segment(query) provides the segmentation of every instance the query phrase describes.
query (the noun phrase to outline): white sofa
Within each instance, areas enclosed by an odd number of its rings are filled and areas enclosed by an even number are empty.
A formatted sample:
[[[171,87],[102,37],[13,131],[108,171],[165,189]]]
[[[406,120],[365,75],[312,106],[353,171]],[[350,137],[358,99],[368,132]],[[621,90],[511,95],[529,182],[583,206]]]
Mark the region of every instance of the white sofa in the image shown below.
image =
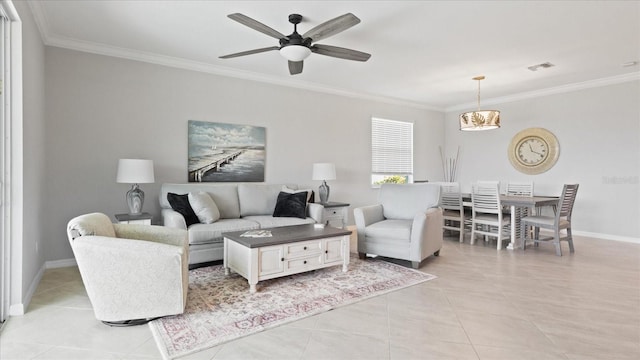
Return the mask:
[[[413,268],[418,268],[423,260],[432,255],[438,255],[443,243],[443,210],[438,207],[440,194],[440,185],[434,184],[383,184],[379,191],[378,204],[354,209],[354,217],[358,234],[358,251],[360,258],[365,258],[367,254],[372,254],[410,261]]]
[[[189,264],[195,264],[219,260],[223,259],[223,242],[222,233],[227,232],[248,230],[314,223],[321,222],[323,210],[323,206],[315,203],[309,203],[307,207],[307,218],[285,217],[273,217],[277,199],[284,186],[294,190],[301,190],[295,184],[229,183],[164,183],[161,188],[159,198],[164,226],[188,230],[189,246]],[[187,227],[184,217],[179,213],[173,210],[167,198],[167,193],[173,193],[181,195],[203,191],[210,195],[220,213],[220,219],[210,224],[197,223]]]

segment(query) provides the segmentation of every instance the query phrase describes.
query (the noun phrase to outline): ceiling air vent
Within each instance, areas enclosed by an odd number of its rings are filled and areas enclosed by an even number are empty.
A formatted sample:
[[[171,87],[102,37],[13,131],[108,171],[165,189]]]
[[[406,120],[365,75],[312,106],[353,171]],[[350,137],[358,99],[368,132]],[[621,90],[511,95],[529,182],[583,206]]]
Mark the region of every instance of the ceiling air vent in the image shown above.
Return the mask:
[[[543,63],[531,66],[528,67],[529,70],[534,72],[542,68],[544,69],[549,68],[555,66],[555,65],[549,62],[544,62],[546,63]]]

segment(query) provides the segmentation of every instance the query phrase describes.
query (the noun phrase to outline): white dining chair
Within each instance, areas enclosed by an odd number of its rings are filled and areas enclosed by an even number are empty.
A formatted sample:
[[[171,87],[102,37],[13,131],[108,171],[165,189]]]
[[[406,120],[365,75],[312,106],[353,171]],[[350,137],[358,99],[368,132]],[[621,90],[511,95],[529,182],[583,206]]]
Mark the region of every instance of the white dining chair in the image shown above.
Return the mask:
[[[574,247],[571,229],[571,216],[579,185],[577,184],[565,184],[554,216],[543,216],[539,215],[523,217],[522,223],[525,229],[523,243],[523,249],[525,249],[527,241],[530,240],[536,244],[542,242],[553,242],[556,248],[556,254],[562,257],[562,253],[560,241],[568,241],[570,252],[574,254]],[[540,237],[540,228],[553,230],[553,236]],[[533,227],[533,238],[528,238],[529,231],[526,231],[529,227]],[[565,230],[566,236],[561,236],[560,231]]]
[[[517,196],[533,196],[534,185],[533,182],[508,182],[506,185],[506,195]]]
[[[459,183],[453,182],[442,182],[444,183],[439,183],[441,187],[440,196],[440,206],[443,210],[443,229],[459,232],[459,242],[464,243],[465,227],[465,215]]]
[[[472,221],[471,244],[475,244],[475,238],[477,234],[485,235],[485,242],[488,237],[497,237],[497,250],[501,249],[503,238],[508,237],[507,225],[509,224],[509,219],[503,216],[501,202],[500,204],[499,182],[495,181],[480,181],[475,183],[472,189]]]
[[[505,191],[506,195],[511,196],[523,196],[532,197],[534,192],[534,186],[533,182],[507,182]],[[533,208],[517,207],[515,209],[516,225],[516,234],[521,234],[521,219],[526,216],[533,214]],[[503,209],[503,214],[511,214],[511,209],[506,205]],[[509,228],[511,225],[509,223]]]

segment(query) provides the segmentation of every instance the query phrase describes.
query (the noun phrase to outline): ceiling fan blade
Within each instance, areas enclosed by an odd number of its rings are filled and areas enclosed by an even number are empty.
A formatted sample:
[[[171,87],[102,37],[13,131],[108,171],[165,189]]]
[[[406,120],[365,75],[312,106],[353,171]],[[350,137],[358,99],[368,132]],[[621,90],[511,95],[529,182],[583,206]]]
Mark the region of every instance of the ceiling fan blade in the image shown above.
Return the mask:
[[[301,73],[302,73],[303,67],[303,61],[293,62],[295,61],[288,61],[289,70],[291,75],[295,75]]]
[[[257,49],[245,51],[221,56],[218,58],[224,59],[237,57],[254,54],[269,51],[275,50],[279,50],[280,46],[272,46],[270,47],[269,47]]]
[[[275,38],[280,39],[285,37],[285,35],[260,22],[257,21],[245,15],[239,13],[236,13],[228,15],[229,18],[238,22],[257,31],[261,32],[267,35]]]
[[[311,47],[311,51],[318,54],[328,56],[344,59],[364,62],[368,60],[371,56],[370,54],[350,49],[328,45],[316,44]]]
[[[360,23],[360,19],[351,13],[348,13],[325,22],[313,28],[302,35],[303,38],[311,38],[313,42],[315,42],[330,36],[334,35],[343,31],[359,23]]]

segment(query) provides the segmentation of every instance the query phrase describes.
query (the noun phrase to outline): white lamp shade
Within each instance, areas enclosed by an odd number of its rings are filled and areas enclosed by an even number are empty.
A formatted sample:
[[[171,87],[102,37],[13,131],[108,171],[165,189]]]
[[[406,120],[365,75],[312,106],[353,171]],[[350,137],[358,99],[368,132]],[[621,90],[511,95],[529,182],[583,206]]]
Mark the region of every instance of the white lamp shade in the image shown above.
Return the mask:
[[[333,163],[314,163],[313,166],[312,180],[332,180],[336,179],[335,167]]]
[[[299,45],[289,45],[281,48],[280,53],[283,57],[291,61],[297,62],[303,60],[308,57],[311,53],[311,51],[308,47]]]
[[[154,178],[153,161],[144,159],[120,159],[118,163],[117,176],[116,182],[121,183],[129,183],[133,184],[144,183],[154,183]]]

